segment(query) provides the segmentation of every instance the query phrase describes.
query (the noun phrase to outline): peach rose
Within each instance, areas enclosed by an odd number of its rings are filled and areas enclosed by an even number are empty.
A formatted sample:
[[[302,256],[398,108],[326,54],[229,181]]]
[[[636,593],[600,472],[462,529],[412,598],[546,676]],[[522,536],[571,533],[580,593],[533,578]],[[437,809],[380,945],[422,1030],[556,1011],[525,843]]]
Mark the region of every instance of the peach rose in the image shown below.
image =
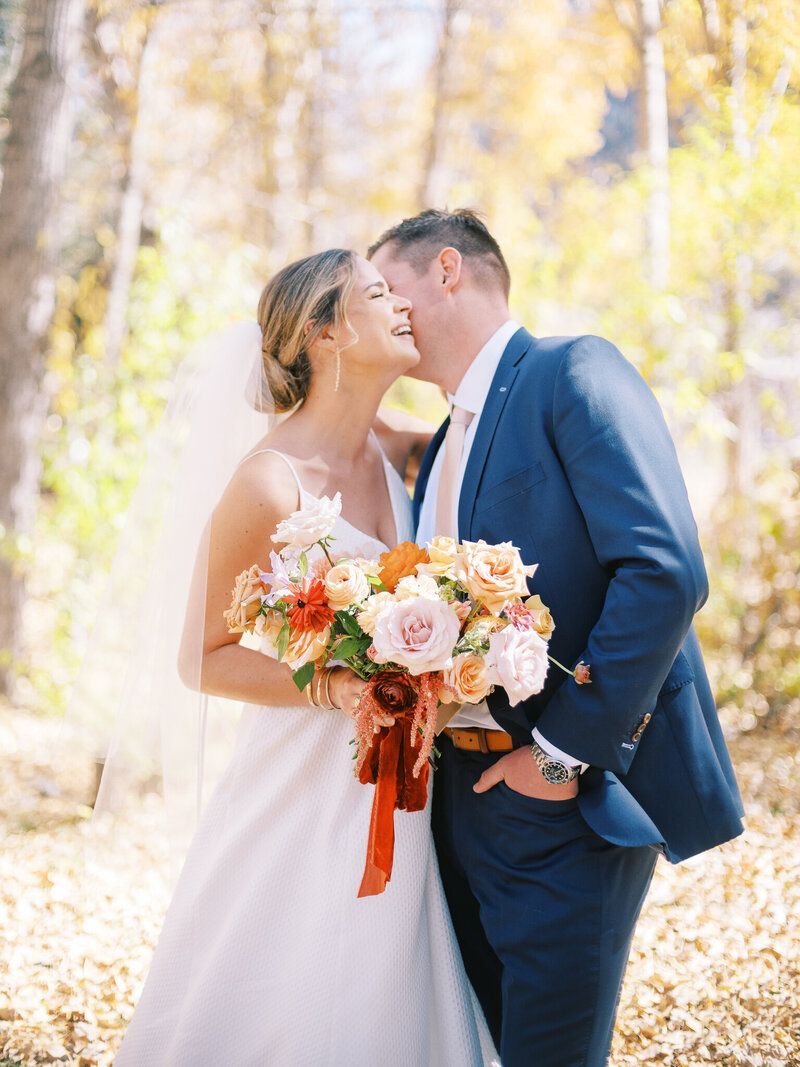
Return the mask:
[[[256,618],[254,631],[262,640],[262,648],[275,649],[280,631],[285,623],[284,617],[280,612],[271,610],[267,612],[266,616],[260,615]]]
[[[547,640],[552,634],[555,628],[554,620],[549,610],[543,603],[540,596],[537,594],[525,600],[525,606],[530,613],[533,619],[533,627],[538,634]]]
[[[416,567],[418,574],[427,574],[437,577],[455,578],[455,565],[457,549],[457,543],[453,538],[445,536],[436,536],[429,542],[427,548],[430,562],[424,563],[418,563]]]
[[[343,610],[354,604],[361,603],[370,595],[371,587],[362,569],[352,561],[348,561],[337,564],[328,571],[324,580],[326,596],[331,607],[335,610]]]
[[[326,626],[324,630],[316,632],[312,630],[302,631],[296,631],[291,634],[284,660],[294,672],[307,663],[320,657],[325,650],[330,636],[330,627]]]
[[[258,564],[253,564],[250,568],[237,576],[232,594],[231,607],[222,613],[228,627],[228,633],[235,633],[252,632],[254,627],[254,621],[261,606],[261,597],[265,592],[265,588],[259,576],[261,572]]]
[[[478,704],[485,698],[491,687],[488,677],[485,663],[483,658],[472,653],[465,653],[454,656],[452,666],[444,672],[444,685],[455,693],[455,698],[463,703]]]
[[[482,540],[475,543],[464,540],[458,551],[456,561],[456,576],[472,597],[485,605],[490,611],[499,613],[509,600],[527,595],[526,577],[531,577],[537,569],[536,565],[530,566],[523,565],[518,549],[509,542],[491,545]]]

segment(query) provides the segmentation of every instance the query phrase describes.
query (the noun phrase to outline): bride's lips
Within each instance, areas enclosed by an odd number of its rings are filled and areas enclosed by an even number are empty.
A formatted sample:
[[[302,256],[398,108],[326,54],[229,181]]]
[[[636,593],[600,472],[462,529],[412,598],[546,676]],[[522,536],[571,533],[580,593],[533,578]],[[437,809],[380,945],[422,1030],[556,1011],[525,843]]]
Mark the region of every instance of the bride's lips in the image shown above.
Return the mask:
[[[413,343],[414,339],[413,334],[409,321],[405,320],[392,328],[391,333],[393,337],[409,337]]]

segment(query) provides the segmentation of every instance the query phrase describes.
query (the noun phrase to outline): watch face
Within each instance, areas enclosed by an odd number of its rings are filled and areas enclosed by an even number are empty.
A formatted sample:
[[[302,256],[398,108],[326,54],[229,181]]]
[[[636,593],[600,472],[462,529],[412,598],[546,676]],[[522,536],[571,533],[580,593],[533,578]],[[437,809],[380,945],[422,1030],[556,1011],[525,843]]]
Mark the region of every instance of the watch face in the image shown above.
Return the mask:
[[[542,774],[546,781],[551,784],[563,784],[570,781],[570,769],[563,764],[557,761],[549,761],[542,767]]]

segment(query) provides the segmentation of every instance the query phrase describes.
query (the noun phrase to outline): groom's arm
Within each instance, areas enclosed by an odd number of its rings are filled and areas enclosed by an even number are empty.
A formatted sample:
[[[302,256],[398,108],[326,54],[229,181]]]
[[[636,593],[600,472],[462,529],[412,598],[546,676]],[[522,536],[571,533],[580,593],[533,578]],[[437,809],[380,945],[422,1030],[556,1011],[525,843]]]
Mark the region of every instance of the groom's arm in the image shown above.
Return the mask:
[[[709,588],[695,525],[675,449],[657,401],[639,374],[608,341],[595,337],[581,337],[570,346],[556,375],[553,406],[553,432],[558,455],[585,519],[597,559],[612,575],[601,614],[578,658],[591,665],[592,684],[580,686],[567,678],[545,707],[536,725],[543,739],[577,759],[621,774],[628,770],[637,748],[632,736],[643,715],[653,709],[659,691]]]

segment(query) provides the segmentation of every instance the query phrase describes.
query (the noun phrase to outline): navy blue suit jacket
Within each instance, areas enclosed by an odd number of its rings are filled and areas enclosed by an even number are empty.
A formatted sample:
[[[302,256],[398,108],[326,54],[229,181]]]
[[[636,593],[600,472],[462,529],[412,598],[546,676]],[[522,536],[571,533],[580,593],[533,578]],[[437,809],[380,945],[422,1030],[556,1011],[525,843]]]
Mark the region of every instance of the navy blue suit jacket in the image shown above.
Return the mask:
[[[707,579],[695,525],[675,449],[656,399],[636,370],[611,343],[594,336],[536,339],[521,327],[507,344],[487,397],[467,463],[458,510],[461,539],[514,542],[526,563],[540,564],[529,586],[551,610],[556,626],[549,648],[557,660],[570,666],[581,660],[591,664],[592,684],[581,686],[551,666],[544,692],[512,708],[500,688],[488,699],[494,719],[521,744],[528,742],[534,724],[555,745],[592,766],[580,778],[579,804],[585,820],[605,839],[625,846],[651,844],[676,862],[741,834],[743,807],[691,620],[708,595]],[[414,498],[416,519],[434,458],[449,424],[447,419],[434,437],[421,465]]]

